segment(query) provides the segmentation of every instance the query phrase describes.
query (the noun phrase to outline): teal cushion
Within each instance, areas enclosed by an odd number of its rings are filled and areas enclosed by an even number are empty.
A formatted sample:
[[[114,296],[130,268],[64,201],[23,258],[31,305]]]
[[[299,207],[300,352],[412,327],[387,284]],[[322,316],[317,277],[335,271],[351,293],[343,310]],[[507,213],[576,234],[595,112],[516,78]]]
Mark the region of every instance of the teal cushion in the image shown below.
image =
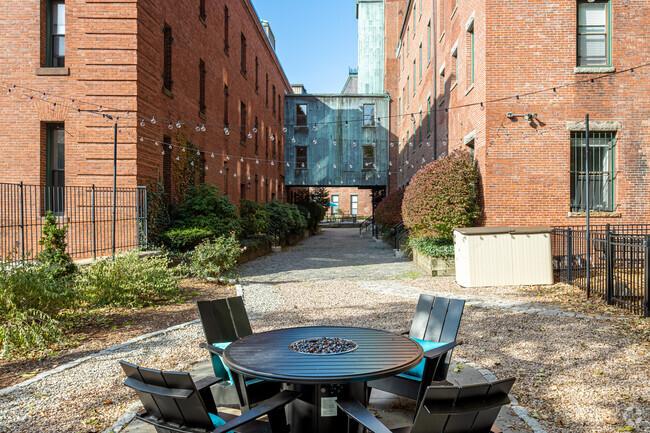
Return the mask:
[[[215,414],[209,413],[209,416],[215,428],[221,427],[222,426],[226,424],[226,421],[225,421]],[[233,433],[232,430],[227,433]]]
[[[214,372],[216,376],[224,379],[228,378],[231,383],[234,384],[233,378],[229,369],[223,362],[222,358],[215,354],[211,353],[211,358]],[[218,348],[225,350],[232,342],[221,342],[219,343],[212,343],[212,345]]]
[[[410,338],[419,344],[422,348],[424,352],[433,349],[437,348],[448,343],[445,343],[428,341],[415,338]],[[425,362],[423,359],[418,365],[410,370],[407,371],[403,374],[410,376],[420,379],[422,378]]]

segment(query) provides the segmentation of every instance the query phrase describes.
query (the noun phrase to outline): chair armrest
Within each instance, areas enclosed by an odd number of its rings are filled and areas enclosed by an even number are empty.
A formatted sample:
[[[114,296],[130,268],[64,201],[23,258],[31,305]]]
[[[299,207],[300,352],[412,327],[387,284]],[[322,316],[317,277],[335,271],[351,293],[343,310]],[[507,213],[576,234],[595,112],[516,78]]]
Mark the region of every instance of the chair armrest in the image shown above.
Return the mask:
[[[219,348],[207,343],[201,343],[198,345],[202,348],[206,349],[211,353],[219,356],[223,356],[224,350],[224,349]]]
[[[167,397],[177,399],[188,399],[194,392],[193,390],[185,389],[179,389],[163,387],[142,382],[130,377],[124,381],[124,385],[137,391],[152,394],[156,396]]]
[[[357,400],[353,398],[344,398],[342,399],[337,399],[337,406],[350,418],[356,421],[362,425],[372,433],[391,433],[391,431],[382,423],[363,405]]]
[[[275,410],[285,406],[300,396],[299,392],[285,390],[281,392],[273,397],[262,402],[240,416],[234,419],[213,431],[213,433],[222,433],[227,432],[250,422]]]
[[[216,383],[222,380],[221,378],[218,378],[214,376],[206,376],[194,382],[196,387],[199,392],[204,389],[210,387]]]
[[[400,335],[407,335],[411,332],[409,331],[403,331],[405,332],[401,332]]]
[[[432,359],[437,358],[445,354],[461,343],[455,342],[448,343],[442,346],[424,352],[424,358],[428,359]]]

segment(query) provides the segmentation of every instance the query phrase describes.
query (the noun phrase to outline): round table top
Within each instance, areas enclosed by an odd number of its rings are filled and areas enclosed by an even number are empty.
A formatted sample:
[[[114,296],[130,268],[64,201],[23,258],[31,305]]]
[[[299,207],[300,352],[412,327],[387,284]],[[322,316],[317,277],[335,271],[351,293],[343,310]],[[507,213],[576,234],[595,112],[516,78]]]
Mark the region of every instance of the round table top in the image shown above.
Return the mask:
[[[409,338],[386,331],[364,328],[327,326],[329,327],[304,327],[283,329],[250,335],[229,345],[223,356],[224,363],[232,370],[242,375],[273,381],[290,383],[315,384],[361,382],[388,377],[408,370],[416,366],[423,359],[423,351],[420,345]],[[319,337],[337,337],[351,340],[358,344],[358,349],[348,353],[323,355],[298,353],[289,348],[290,344],[298,340]]]

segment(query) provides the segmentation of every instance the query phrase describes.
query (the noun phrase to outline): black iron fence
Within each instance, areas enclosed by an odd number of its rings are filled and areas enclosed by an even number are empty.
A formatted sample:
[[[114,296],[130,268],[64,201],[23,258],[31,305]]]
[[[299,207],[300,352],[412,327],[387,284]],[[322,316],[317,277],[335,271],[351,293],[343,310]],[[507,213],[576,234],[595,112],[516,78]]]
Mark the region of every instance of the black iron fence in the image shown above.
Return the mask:
[[[577,286],[586,291],[588,296],[597,295],[606,300],[608,304],[624,308],[634,313],[650,317],[650,224],[620,225],[606,225],[590,226],[589,237],[585,226],[555,227],[553,233],[553,262],[554,272],[557,279]]]
[[[117,188],[115,206],[113,206],[113,188],[68,186],[62,187],[53,187],[33,185],[26,185],[22,183],[16,184],[0,183],[0,261],[7,261],[36,258],[42,249],[39,243],[46,214],[49,210],[55,215],[59,226],[67,225],[67,251],[73,259],[79,259],[110,255],[114,248],[121,251],[147,247],[147,194],[146,187],[129,188]]]

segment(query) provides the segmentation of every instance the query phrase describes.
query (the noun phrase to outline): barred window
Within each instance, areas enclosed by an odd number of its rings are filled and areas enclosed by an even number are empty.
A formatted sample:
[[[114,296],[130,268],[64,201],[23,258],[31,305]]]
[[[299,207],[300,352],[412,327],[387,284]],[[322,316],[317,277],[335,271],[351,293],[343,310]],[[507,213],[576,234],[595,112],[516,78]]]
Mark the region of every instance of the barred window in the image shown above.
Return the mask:
[[[571,183],[571,212],[586,212],[586,194],[588,189],[590,196],[590,210],[597,211],[615,211],[614,196],[614,182],[615,178],[614,159],[615,132],[589,132],[589,156],[586,150],[586,132],[571,132],[571,161],[570,165]],[[587,157],[589,161],[589,181],[587,185],[586,171]]]

